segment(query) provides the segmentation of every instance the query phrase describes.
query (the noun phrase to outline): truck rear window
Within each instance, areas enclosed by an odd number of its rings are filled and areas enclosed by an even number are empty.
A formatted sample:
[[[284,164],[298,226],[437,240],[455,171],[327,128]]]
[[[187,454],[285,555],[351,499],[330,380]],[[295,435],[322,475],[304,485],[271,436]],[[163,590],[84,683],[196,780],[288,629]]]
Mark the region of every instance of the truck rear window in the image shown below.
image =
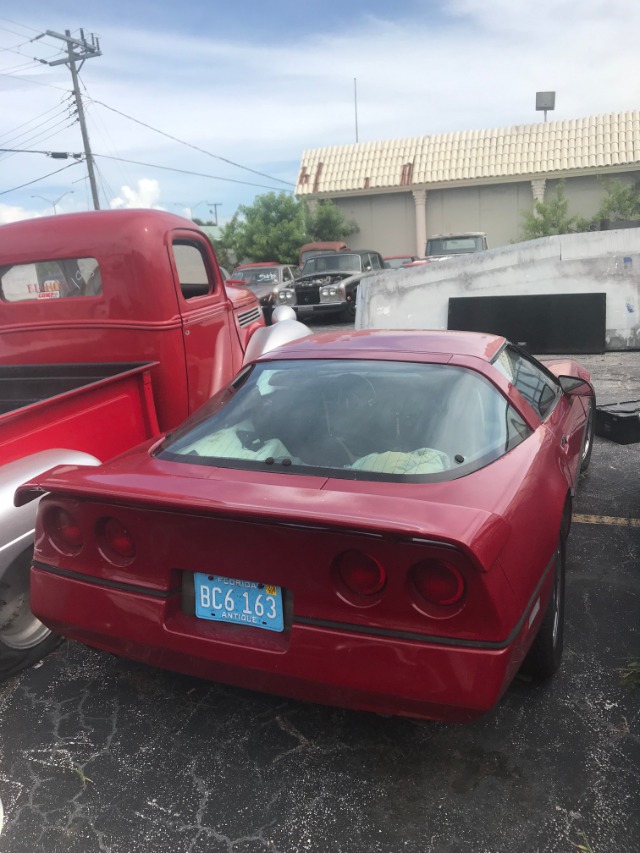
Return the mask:
[[[98,261],[93,258],[71,258],[10,265],[0,267],[0,297],[2,301],[12,303],[33,300],[45,300],[72,297],[94,297],[102,294],[102,282]]]

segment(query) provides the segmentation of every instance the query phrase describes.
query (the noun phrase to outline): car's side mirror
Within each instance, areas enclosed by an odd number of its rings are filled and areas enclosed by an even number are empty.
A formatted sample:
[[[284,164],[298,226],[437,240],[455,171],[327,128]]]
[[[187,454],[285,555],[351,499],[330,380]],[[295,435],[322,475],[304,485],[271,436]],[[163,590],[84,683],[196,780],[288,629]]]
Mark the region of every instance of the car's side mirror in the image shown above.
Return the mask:
[[[572,376],[559,376],[558,379],[563,393],[572,396],[593,396],[593,389],[590,383],[587,381],[578,377]]]

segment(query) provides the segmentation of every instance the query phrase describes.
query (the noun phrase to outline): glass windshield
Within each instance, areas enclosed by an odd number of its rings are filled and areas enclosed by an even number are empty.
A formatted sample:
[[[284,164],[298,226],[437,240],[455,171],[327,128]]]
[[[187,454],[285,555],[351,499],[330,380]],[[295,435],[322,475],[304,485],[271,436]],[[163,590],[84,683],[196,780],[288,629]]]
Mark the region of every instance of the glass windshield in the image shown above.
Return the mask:
[[[354,254],[349,254],[341,252],[330,255],[324,255],[311,258],[306,261],[302,271],[302,275],[327,272],[358,272],[362,271],[362,261],[360,255]]]
[[[473,252],[478,252],[483,250],[483,240],[481,236],[467,236],[463,237],[437,238],[427,240],[427,256],[448,255]]]
[[[443,364],[348,360],[302,360],[257,363],[210,401],[162,444],[157,454],[160,458],[206,465],[332,476],[352,479],[429,480],[454,479],[485,465],[508,451],[531,433],[527,426],[494,385],[474,371]]]
[[[336,251],[334,250],[325,249],[321,250],[316,249],[314,250],[313,249],[302,252],[300,256],[300,265],[303,266],[306,261],[310,258],[322,253],[326,253]]]
[[[233,271],[232,275],[232,279],[237,280],[241,280],[245,286],[276,284],[279,280],[279,272],[278,267],[272,267],[248,268],[238,268]]]

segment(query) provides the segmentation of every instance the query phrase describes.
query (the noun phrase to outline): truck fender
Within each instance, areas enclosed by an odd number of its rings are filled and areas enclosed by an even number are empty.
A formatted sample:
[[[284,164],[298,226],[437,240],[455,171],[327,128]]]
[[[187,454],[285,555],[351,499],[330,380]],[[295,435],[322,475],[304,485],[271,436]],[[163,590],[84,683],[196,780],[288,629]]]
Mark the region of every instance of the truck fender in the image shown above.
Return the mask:
[[[313,334],[312,330],[303,323],[295,319],[295,312],[288,306],[278,306],[274,311],[272,317],[272,325],[256,329],[249,341],[244,356],[243,365],[276,348]]]
[[[20,507],[14,506],[14,496],[16,489],[24,483],[56,465],[65,464],[98,465],[102,462],[92,455],[75,450],[60,448],[62,449],[48,449],[8,463],[0,467],[0,572],[12,563],[26,548],[30,547],[33,541],[36,515],[39,501],[34,500]]]
[[[86,453],[64,448],[46,450],[0,466],[0,681],[13,676],[40,660],[57,646],[61,640],[36,618],[30,609],[29,582],[35,523],[40,494],[35,499],[20,506],[14,505],[14,493],[25,481],[36,477],[53,466],[64,464],[98,465],[101,461]]]

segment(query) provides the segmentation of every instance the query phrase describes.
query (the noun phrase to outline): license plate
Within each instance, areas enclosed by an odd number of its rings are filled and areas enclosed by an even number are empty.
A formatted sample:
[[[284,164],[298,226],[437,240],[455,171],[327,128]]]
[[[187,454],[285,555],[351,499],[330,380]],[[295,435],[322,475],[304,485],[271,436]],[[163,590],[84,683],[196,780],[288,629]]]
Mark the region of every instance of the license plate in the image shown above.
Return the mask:
[[[199,618],[260,628],[275,631],[284,631],[281,587],[202,573],[194,573],[196,607],[195,614]]]

